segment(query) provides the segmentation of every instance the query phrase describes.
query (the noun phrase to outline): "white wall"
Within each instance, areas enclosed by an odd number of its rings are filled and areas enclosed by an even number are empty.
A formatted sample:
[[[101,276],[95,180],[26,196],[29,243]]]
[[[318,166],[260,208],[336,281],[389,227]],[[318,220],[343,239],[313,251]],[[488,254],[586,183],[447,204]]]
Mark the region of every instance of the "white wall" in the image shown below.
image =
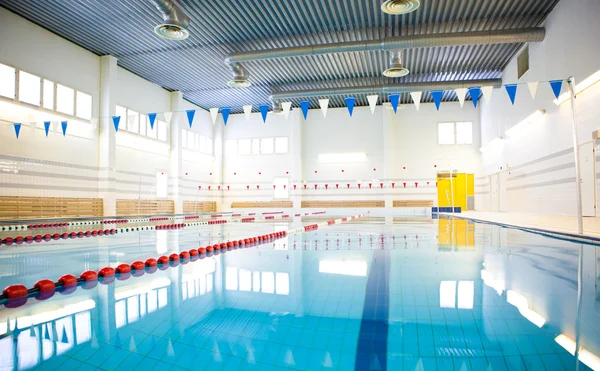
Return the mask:
[[[99,197],[98,186],[104,176],[98,169],[100,148],[96,121],[79,120],[0,97],[0,169],[0,196]],[[100,57],[0,7],[0,63],[5,64],[92,95],[92,118],[100,117]],[[172,133],[166,143],[121,130],[116,136],[115,190],[117,199],[130,198],[156,198],[156,173],[160,171],[171,172],[172,163],[170,147]],[[119,66],[112,90],[115,94],[112,102],[143,114],[158,112],[158,120],[164,120],[163,112],[172,111],[172,93],[124,69]],[[213,169],[214,158],[183,149],[175,160],[183,170],[179,177],[178,191],[181,199],[195,200],[197,184],[210,180],[209,174]],[[184,100],[173,117],[188,129],[185,109],[197,109],[192,130],[212,139],[214,129],[208,112]],[[42,121],[54,121],[49,137],[45,138]],[[16,140],[13,125],[16,121],[23,123],[19,139]],[[63,137],[59,123],[68,119],[67,135]],[[198,200],[212,199],[212,194],[204,194]],[[32,122],[38,123],[30,129]],[[123,126],[127,118],[122,118]]]
[[[509,64],[503,73],[503,83],[521,83],[540,81],[536,98],[532,99],[526,84],[518,86],[516,105],[512,106],[504,89],[494,89],[491,104],[483,102],[481,111],[482,133],[482,143],[487,143],[496,137],[504,137],[504,144],[485,153],[483,159],[486,175],[505,171],[506,180],[499,191],[507,196],[499,202],[505,211],[555,214],[575,214],[575,176],[570,103],[566,102],[559,107],[552,103],[554,97],[547,81],[574,76],[577,83],[600,69],[600,51],[597,47],[597,36],[600,32],[600,26],[596,19],[600,11],[600,2],[593,0],[561,0],[545,22],[546,37],[543,42],[529,44],[530,70],[517,81],[516,57]],[[600,83],[578,96],[576,103],[579,130],[578,135],[580,144],[592,140],[591,132],[600,128],[600,107],[597,103],[600,96]],[[505,132],[538,109],[547,110],[545,116],[521,130],[515,136],[507,136]],[[477,180],[479,205],[484,209],[491,209],[489,178],[482,178]],[[568,90],[563,85],[563,93]]]
[[[473,173],[480,171],[479,112],[468,101],[463,109],[456,103],[444,103],[438,112],[433,104],[422,104],[419,111],[412,105],[407,105],[396,114],[385,106],[378,106],[373,115],[369,107],[356,107],[351,118],[346,108],[329,109],[325,119],[320,110],[310,110],[306,121],[298,109],[293,110],[287,122],[282,115],[269,114],[267,124],[263,123],[259,113],[254,113],[248,121],[244,115],[232,115],[224,131],[224,140],[288,136],[290,146],[288,154],[259,155],[241,156],[225,154],[223,184],[232,186],[230,191],[224,191],[223,207],[228,208],[234,200],[242,201],[273,200],[273,177],[289,177],[291,199],[312,200],[385,200],[389,203],[394,199],[428,199],[437,200],[435,182],[436,172],[443,169],[453,169]],[[472,121],[474,130],[474,141],[473,145],[441,146],[437,144],[437,124],[444,121]],[[366,161],[357,163],[320,163],[318,156],[325,153],[344,153],[363,152],[367,154]],[[384,188],[380,189],[380,183],[384,183]],[[396,188],[390,188],[393,181]],[[294,127],[299,127],[299,135]],[[304,191],[304,181],[308,187]],[[295,183],[297,190],[292,190]],[[362,189],[357,187],[359,181]]]

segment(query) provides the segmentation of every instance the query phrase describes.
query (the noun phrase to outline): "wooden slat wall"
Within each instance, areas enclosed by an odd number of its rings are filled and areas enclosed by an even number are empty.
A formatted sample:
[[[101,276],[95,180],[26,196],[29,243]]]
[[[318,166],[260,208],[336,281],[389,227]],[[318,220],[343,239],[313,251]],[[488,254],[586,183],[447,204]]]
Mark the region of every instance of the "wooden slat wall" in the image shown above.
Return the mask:
[[[393,207],[432,207],[433,205],[433,200],[394,200],[393,203]]]
[[[116,200],[116,206],[117,216],[147,215],[174,214],[174,200]]]
[[[249,201],[245,202],[244,200],[239,202],[232,202],[232,208],[292,208],[293,206],[292,201],[261,201],[255,202]]]
[[[209,212],[216,212],[217,210],[215,201],[203,201],[199,202],[189,201],[183,201],[183,214],[189,214]]]
[[[382,200],[375,201],[359,200],[353,200],[351,201],[302,201],[301,206],[303,208],[363,208],[367,207],[376,208],[381,208],[385,207],[385,202]]]
[[[31,197],[0,197],[0,219],[29,219],[48,218],[71,217],[95,217],[103,215],[103,200],[92,198],[53,198]]]

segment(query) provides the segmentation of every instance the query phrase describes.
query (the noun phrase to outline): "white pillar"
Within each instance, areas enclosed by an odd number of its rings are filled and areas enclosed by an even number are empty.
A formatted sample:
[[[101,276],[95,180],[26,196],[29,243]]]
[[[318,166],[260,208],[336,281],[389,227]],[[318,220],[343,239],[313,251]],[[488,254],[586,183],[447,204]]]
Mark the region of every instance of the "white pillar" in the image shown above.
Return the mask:
[[[302,160],[302,130],[301,123],[303,120],[301,117],[301,109],[295,108],[290,112],[288,120],[292,126],[291,138],[289,140],[289,151],[291,155],[290,182],[290,194],[294,209],[300,209],[301,207],[302,198],[301,185],[303,177]],[[292,189],[294,184],[298,185],[297,190]]]
[[[116,216],[116,131],[114,127],[112,117],[115,113],[115,93],[117,77],[117,59],[109,55],[101,56],[100,87],[100,105],[98,125],[99,125],[98,141],[99,197],[103,199],[105,216]],[[126,124],[126,117],[122,117],[120,121],[120,127]]]
[[[216,201],[217,207],[217,211],[221,211],[224,209],[223,200],[223,169],[224,163],[223,159],[224,153],[224,134],[225,126],[221,115],[219,116],[216,121],[215,125],[213,127],[213,146],[214,166],[212,179],[213,195],[213,200]],[[218,186],[221,186],[221,191],[218,191]]]
[[[181,130],[179,130],[185,126],[185,113],[181,112],[182,110],[183,93],[179,91],[171,92],[171,108],[172,114],[170,126],[170,158],[169,181],[169,197],[173,199],[175,207],[175,213],[178,214],[183,213],[183,202],[180,196],[180,186],[182,174],[182,155]]]

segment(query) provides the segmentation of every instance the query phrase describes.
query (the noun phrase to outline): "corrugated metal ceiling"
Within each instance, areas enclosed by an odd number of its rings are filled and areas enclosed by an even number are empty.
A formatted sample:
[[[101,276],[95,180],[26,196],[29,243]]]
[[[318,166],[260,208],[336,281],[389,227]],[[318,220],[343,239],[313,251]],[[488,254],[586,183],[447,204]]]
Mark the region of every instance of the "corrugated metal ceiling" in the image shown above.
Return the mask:
[[[243,104],[266,104],[271,91],[355,86],[391,83],[499,78],[504,68],[521,45],[514,44],[445,47],[406,50],[403,54],[403,63],[412,73],[401,79],[385,79],[381,74],[388,64],[388,54],[384,52],[363,52],[301,57],[277,60],[267,60],[245,63],[253,85],[246,89],[232,89],[225,85],[232,75],[223,61],[228,52],[372,39],[390,36],[536,27],[541,25],[558,0],[423,0],[418,11],[402,16],[392,16],[380,12],[381,0],[226,0],[217,1],[178,0],[191,20],[189,38],[183,41],[168,41],[155,36],[153,29],[163,18],[150,0],[80,0],[76,1],[54,0],[0,0],[0,5],[99,55],[110,54],[118,58],[119,65],[169,90],[181,90],[187,100],[206,108],[232,106],[237,113]],[[332,97],[330,107],[344,106],[343,97]],[[358,97],[357,104],[367,105],[366,97]],[[444,99],[455,99],[454,93],[446,92]],[[411,99],[404,93],[401,100],[408,103]]]

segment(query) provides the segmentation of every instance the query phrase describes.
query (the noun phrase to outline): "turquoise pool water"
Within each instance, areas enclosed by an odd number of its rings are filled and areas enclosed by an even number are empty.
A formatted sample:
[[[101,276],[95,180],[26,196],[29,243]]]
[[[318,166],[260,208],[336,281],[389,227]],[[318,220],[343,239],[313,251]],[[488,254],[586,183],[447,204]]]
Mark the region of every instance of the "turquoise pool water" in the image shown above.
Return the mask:
[[[44,369],[77,370],[171,369],[214,370],[576,370],[575,348],[579,343],[579,370],[600,369],[600,297],[598,289],[598,247],[559,240],[511,229],[456,220],[395,221],[386,223],[365,222],[336,225],[250,248],[234,250],[121,281],[54,295],[43,302],[30,297],[24,306],[0,309],[0,370]],[[243,238],[290,228],[302,224],[298,221],[193,227],[175,231],[149,231],[97,238],[57,241],[0,248],[0,287],[22,282],[30,288],[37,279],[111,266],[203,246],[218,241]]]

